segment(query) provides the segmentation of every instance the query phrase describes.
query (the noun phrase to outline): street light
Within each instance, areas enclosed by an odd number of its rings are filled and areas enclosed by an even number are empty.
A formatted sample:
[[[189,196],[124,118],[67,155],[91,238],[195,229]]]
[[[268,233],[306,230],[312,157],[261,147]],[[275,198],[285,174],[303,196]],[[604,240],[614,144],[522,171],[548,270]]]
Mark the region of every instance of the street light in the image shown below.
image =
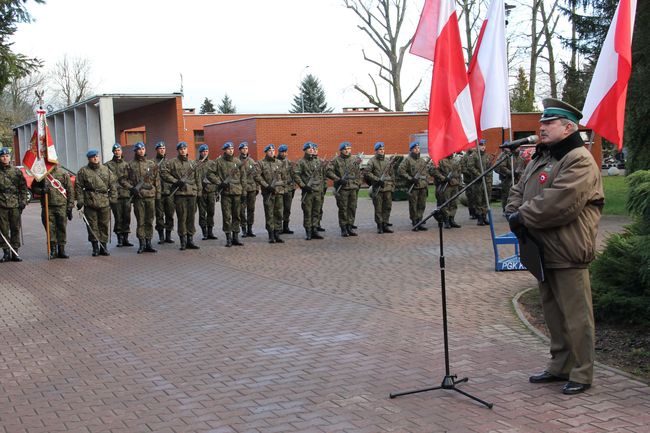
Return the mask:
[[[310,66],[308,65],[306,66],[305,66],[301,72],[299,80],[300,81],[300,85],[301,105],[301,113],[304,113],[304,94],[302,90],[302,86],[303,78],[302,78],[305,72]]]

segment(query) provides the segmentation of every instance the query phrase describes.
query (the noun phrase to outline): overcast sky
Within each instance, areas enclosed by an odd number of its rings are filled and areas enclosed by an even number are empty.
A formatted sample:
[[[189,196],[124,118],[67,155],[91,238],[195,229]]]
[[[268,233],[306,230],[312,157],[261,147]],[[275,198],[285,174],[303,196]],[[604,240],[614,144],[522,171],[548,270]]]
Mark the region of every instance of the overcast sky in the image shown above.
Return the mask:
[[[206,96],[217,105],[226,92],[241,113],[280,113],[288,111],[301,79],[308,72],[319,78],[326,92],[328,104],[338,112],[344,107],[371,105],[353,87],[357,82],[370,89],[368,74],[377,70],[362,59],[361,49],[365,47],[369,55],[377,55],[377,51],[357,25],[356,16],[342,5],[342,0],[191,0],[167,2],[158,0],[48,0],[44,6],[27,1],[27,7],[36,22],[20,25],[14,39],[14,51],[44,60],[46,69],[65,55],[85,57],[92,61],[94,93],[170,93],[179,91],[183,74],[184,106],[198,108]],[[429,90],[431,67],[429,62],[407,53],[402,84],[406,94],[422,78],[422,88],[406,107],[411,110],[420,110]],[[411,0],[402,36],[406,40],[415,30],[424,0]],[[389,90],[385,85],[380,93],[387,104]]]

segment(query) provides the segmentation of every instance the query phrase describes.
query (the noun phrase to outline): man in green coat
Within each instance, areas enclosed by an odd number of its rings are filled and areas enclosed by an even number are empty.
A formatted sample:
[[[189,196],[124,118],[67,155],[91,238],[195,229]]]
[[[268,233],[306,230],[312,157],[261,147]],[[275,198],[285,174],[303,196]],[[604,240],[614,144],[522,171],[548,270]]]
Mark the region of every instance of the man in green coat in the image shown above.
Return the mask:
[[[137,222],[137,235],[139,243],[138,254],[145,252],[154,253],[158,251],[152,247],[153,225],[155,214],[155,200],[160,197],[160,188],[158,168],[157,164],[153,160],[149,160],[145,158],[146,148],[144,142],[138,142],[133,147],[135,154],[134,159],[128,163],[126,173],[120,178],[119,183],[130,192],[131,197]]]
[[[303,146],[304,156],[294,165],[294,179],[300,187],[302,191],[302,196],[301,203],[303,214],[303,224],[306,234],[306,240],[319,239],[323,239],[317,229],[319,221],[319,210],[322,204],[322,192],[325,179],[324,172],[327,163],[318,159],[316,152],[316,144],[312,142],[306,142]]]
[[[110,202],[115,199],[117,185],[115,176],[108,168],[100,163],[98,150],[92,149],[87,152],[88,164],[80,169],[77,175],[75,183],[75,192],[77,203],[77,209],[83,212],[87,221],[88,239],[92,246],[92,256],[95,257],[99,255],[106,256],[110,255],[107,248],[110,227]]]
[[[265,215],[266,227],[269,237],[269,243],[285,243],[280,237],[282,229],[283,196],[287,182],[288,174],[282,163],[275,158],[275,147],[272,143],[264,147],[265,157],[257,163],[256,176],[256,180],[261,188]]]
[[[161,175],[162,179],[172,185],[170,195],[174,197],[174,206],[176,210],[177,221],[177,230],[180,240],[180,250],[193,249],[200,249],[193,241],[193,237],[195,233],[195,221],[197,188],[201,181],[197,177],[196,162],[188,160],[188,150],[186,142],[182,141],[177,144],[176,148],[178,153],[177,158],[167,161],[164,165]]]
[[[366,182],[372,187],[371,196],[374,208],[374,219],[377,226],[377,233],[381,234],[386,233],[394,233],[390,228],[389,222],[392,206],[392,196],[395,186],[393,165],[396,157],[385,158],[385,147],[383,142],[377,142],[374,146],[375,155],[369,161],[365,171]]]
[[[245,141],[239,144],[239,159],[242,165],[242,186],[240,212],[239,220],[242,232],[242,237],[256,237],[252,230],[254,222],[254,218],[256,197],[258,193],[258,186],[255,180],[255,175],[254,171],[255,163],[254,159],[249,154],[249,150],[248,143]]]
[[[293,171],[294,163],[288,159],[288,146],[285,144],[281,144],[278,149],[278,155],[277,159],[280,161],[283,167],[282,169],[287,172],[287,184],[285,190],[286,191],[282,194],[283,200],[282,234],[291,234],[295,233],[289,227],[292,203],[295,193],[296,183],[293,178]]]
[[[198,177],[201,181],[199,185],[199,193],[197,199],[198,204],[199,222],[202,232],[202,240],[209,240],[218,239],[213,233],[217,186],[209,181],[207,177],[213,163],[209,159],[209,148],[207,144],[203,144],[198,147],[197,173]]]
[[[116,193],[110,204],[114,219],[114,231],[117,237],[117,247],[126,247],[133,246],[128,239],[130,229],[132,202],[129,190],[125,188],[118,183]],[[115,179],[120,179],[126,175],[126,170],[127,164],[123,158],[123,149],[119,143],[115,143],[112,147],[113,158],[104,165],[112,172]]]
[[[439,206],[446,202],[457,193],[461,183],[461,166],[459,158],[456,154],[452,154],[439,161],[438,167],[433,173],[436,185],[436,193],[437,205]],[[455,216],[457,209],[457,198],[446,206],[442,211],[444,227],[448,229],[455,228],[460,228],[461,226],[455,222]]]
[[[65,248],[67,237],[67,222],[72,219],[72,211],[74,206],[75,194],[70,176],[65,170],[61,169],[59,165],[55,165],[46,177],[39,181],[35,180],[32,184],[32,191],[37,194],[41,194],[41,219],[44,227],[49,227],[50,259],[59,258],[66,259],[70,257],[65,253]],[[46,210],[46,195],[47,197],[47,213]],[[46,225],[46,215],[48,220]]]
[[[410,143],[409,148],[409,155],[405,157],[399,166],[398,173],[406,181],[410,191],[408,195],[409,207],[409,216],[414,227],[413,230],[427,231],[426,227],[420,225],[416,230],[415,226],[422,220],[426,204],[428,193],[428,177],[433,174],[434,167],[430,164],[430,160],[421,158],[419,142],[415,141]]]
[[[242,201],[241,196],[243,192],[243,185],[244,179],[242,163],[240,159],[234,157],[234,146],[232,142],[227,142],[222,145],[223,155],[215,160],[207,177],[209,181],[218,187],[217,193],[220,194],[223,225],[223,230],[226,236],[226,247],[237,246],[243,246],[243,243],[239,240],[240,214],[240,208]]]
[[[155,200],[156,206],[156,230],[159,236],[159,244],[166,243],[174,243],[170,236],[173,229],[174,223],[173,219],[175,210],[174,200],[170,193],[172,188],[171,184],[162,178],[161,174],[167,161],[166,156],[166,147],[164,141],[160,141],[155,145],[156,153],[155,161],[158,166],[158,170],[160,179],[160,186],[161,194],[160,198]]]
[[[352,227],[355,219],[357,206],[358,194],[361,182],[360,162],[360,158],[353,158],[351,155],[352,150],[350,142],[345,141],[339,144],[339,154],[330,162],[327,172],[327,177],[334,181],[334,190],[338,211],[338,218],[342,237],[357,236]]]
[[[23,260],[17,255],[13,253],[5,241],[8,241],[13,250],[17,252],[20,246],[21,214],[27,204],[28,193],[25,179],[20,169],[11,165],[11,153],[8,147],[0,147],[0,231],[4,238],[0,240],[3,250],[3,256],[0,260],[0,262],[14,261],[19,262]]]

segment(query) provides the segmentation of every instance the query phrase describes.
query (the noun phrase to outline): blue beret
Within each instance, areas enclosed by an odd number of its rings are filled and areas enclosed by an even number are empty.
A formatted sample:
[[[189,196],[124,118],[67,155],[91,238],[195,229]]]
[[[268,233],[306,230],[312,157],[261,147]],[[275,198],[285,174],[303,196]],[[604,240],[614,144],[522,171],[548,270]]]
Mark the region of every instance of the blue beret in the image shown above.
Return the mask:
[[[165,147],[165,143],[164,141],[160,141],[155,145],[155,149],[162,148],[160,147]]]
[[[203,144],[199,146],[198,149],[199,152],[208,151],[209,151],[209,148],[207,144]]]
[[[487,141],[486,139],[481,139],[479,142],[480,145],[485,145]]]
[[[384,147],[384,142],[376,142],[374,146],[374,150],[376,151],[380,149],[380,148],[384,148],[385,146]]]
[[[91,149],[89,150],[88,151],[86,155],[88,159],[89,158],[94,157],[99,155],[99,151],[95,149]]]
[[[248,142],[244,141],[239,144],[238,149],[242,149],[244,147],[248,147]]]
[[[264,147],[264,151],[265,153],[269,151],[270,150],[275,150],[275,146],[272,144],[270,144]]]
[[[0,150],[0,155],[6,155],[10,154],[9,148],[7,147],[1,147]]]
[[[346,141],[342,142],[341,142],[339,146],[339,151],[341,151],[345,149],[346,147],[350,147],[352,146],[350,142]]]
[[[286,144],[282,144],[278,147],[278,151],[281,152],[287,152],[288,150],[288,146]]]
[[[225,150],[229,148],[234,148],[234,144],[232,142],[228,141],[229,142],[224,143],[222,147],[222,150]]]
[[[115,151],[117,149],[121,149],[121,145],[119,143],[115,143],[112,147],[112,151]]]
[[[176,145],[176,149],[179,150],[181,148],[186,148],[188,147],[186,142],[182,141],[180,142]]]
[[[418,141],[414,141],[409,144],[409,150],[412,150],[414,147],[419,146],[420,146],[420,143]]]
[[[305,143],[304,142],[303,149],[305,151],[310,148],[316,148],[316,144],[310,141],[309,141]]]
[[[139,149],[145,149],[145,144],[142,142],[138,142],[134,145],[133,150],[135,151]]]

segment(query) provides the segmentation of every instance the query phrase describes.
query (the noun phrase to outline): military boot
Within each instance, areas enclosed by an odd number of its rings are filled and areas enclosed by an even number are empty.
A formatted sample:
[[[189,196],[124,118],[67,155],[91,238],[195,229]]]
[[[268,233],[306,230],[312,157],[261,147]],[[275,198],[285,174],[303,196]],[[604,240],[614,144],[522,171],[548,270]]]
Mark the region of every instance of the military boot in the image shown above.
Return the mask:
[[[347,228],[348,235],[353,237],[358,236],[358,234],[352,230],[357,227],[353,225],[348,225]]]
[[[312,239],[315,239],[320,240],[325,238],[319,234],[318,228],[314,228],[312,231]]]
[[[383,232],[386,233],[393,233],[393,232],[392,228],[391,230],[388,223],[385,223],[383,226]]]
[[[158,229],[160,230],[157,230],[159,238],[158,244],[163,244],[165,241],[165,237],[164,230],[162,229]]]
[[[21,257],[16,254],[18,250],[19,249],[15,248],[16,253],[12,253],[11,256],[11,261],[16,262],[21,262],[23,261]]]
[[[96,241],[91,241],[92,249],[92,256],[95,257],[99,255],[99,243]]]
[[[456,224],[454,217],[450,217],[450,224],[452,228],[461,228],[461,224],[460,226],[457,222]]]
[[[165,243],[174,243],[174,242],[171,238],[171,231],[173,231],[168,229],[166,230],[165,231]]]
[[[123,241],[123,235],[120,233],[116,233],[117,241],[116,247],[122,247],[124,246]]]
[[[145,248],[145,243],[144,239],[138,238],[139,246],[138,251],[137,249],[137,254],[140,254],[144,252]]]
[[[283,228],[282,233],[287,234],[292,234],[295,232],[291,230],[290,230],[288,221],[284,221],[286,222],[283,222]]]
[[[53,259],[57,258],[57,247],[56,243],[50,243],[50,250],[49,259]]]
[[[486,225],[484,217],[482,214],[477,214],[477,225],[480,226],[484,226]]]
[[[383,234],[384,232],[384,224],[380,223],[378,223],[377,226],[377,233],[379,234]]]
[[[101,248],[99,250],[99,254],[103,256],[110,256],[110,254],[108,250],[107,245],[105,242],[101,242],[100,244]]]
[[[178,248],[182,251],[186,250],[187,245],[186,244],[186,237],[184,236],[180,236],[179,234],[180,244],[180,248]]]
[[[320,224],[316,227],[316,231],[320,232],[324,232],[326,231]]]
[[[246,227],[242,226],[241,228],[242,232],[242,238],[248,237],[247,236],[247,232]]]
[[[313,230],[312,232],[311,228],[307,228],[305,229],[306,233],[306,237],[305,238],[307,241],[312,240],[312,236]]]
[[[284,239],[283,241],[280,237],[280,231],[276,231],[274,232],[275,236],[276,243],[284,243]]]
[[[207,234],[207,239],[213,240],[214,239],[218,239],[218,237],[214,235],[213,228],[212,226],[208,226],[207,229],[208,229]]]
[[[207,240],[208,238],[207,231],[207,227],[205,226],[201,226],[202,234],[202,240]]]
[[[65,246],[62,244],[58,244],[57,249],[57,257],[63,259],[68,259],[69,257],[65,252]]]
[[[275,236],[275,232],[271,230],[268,231],[269,241],[267,242],[271,243],[275,243],[276,241]]]
[[[450,229],[452,228],[449,217],[444,216],[443,225],[445,229]]]
[[[349,237],[349,235],[348,231],[347,226],[341,226],[340,231],[341,229],[341,236],[344,237]]]
[[[200,249],[200,247],[195,244],[194,244],[192,235],[187,235],[187,239],[186,244],[187,249],[194,249],[192,250]]]
[[[256,237],[252,230],[252,225],[248,225],[247,228],[247,233],[246,231],[247,237]]]
[[[158,251],[152,247],[151,239],[145,239],[145,245],[144,252],[152,253],[156,253]]]
[[[133,246],[133,244],[129,242],[128,237],[128,233],[125,233],[121,236],[123,236],[123,246],[125,247],[129,247]]]
[[[239,239],[239,233],[237,232],[233,232],[232,235],[232,245],[238,246],[242,246],[244,245]]]
[[[3,256],[4,257],[0,258],[0,263],[3,262],[7,262],[11,260],[11,253],[9,249],[8,248],[4,248],[6,249],[3,249]]]
[[[229,232],[227,232],[226,235],[226,242],[225,247],[231,247],[232,245],[232,234]]]

